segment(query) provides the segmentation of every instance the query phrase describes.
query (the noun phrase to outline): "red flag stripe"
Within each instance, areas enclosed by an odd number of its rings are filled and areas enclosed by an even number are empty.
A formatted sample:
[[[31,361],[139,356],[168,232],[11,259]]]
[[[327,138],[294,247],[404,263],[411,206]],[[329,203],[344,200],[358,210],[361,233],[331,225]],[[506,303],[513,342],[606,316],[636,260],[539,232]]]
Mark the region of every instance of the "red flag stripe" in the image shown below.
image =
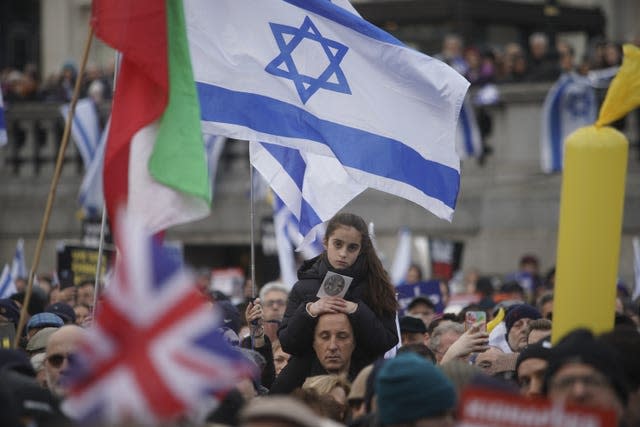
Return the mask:
[[[115,229],[116,213],[119,206],[128,201],[128,190],[130,148],[131,140],[136,132],[160,118],[168,104],[168,88],[167,19],[165,2],[156,0],[93,0],[92,24],[99,38],[122,53],[123,57],[118,74],[112,109],[111,125],[107,142],[103,175],[104,181],[104,196],[112,228]]]

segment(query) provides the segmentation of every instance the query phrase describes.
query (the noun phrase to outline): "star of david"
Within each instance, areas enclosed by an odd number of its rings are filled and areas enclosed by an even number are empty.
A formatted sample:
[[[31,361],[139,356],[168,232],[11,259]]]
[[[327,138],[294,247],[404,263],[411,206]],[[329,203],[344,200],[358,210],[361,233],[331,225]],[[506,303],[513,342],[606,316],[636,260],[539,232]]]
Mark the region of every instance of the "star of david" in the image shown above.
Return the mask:
[[[274,23],[269,24],[281,53],[269,63],[265,69],[270,74],[292,80],[304,105],[320,88],[341,93],[351,94],[349,86],[340,64],[349,48],[341,43],[323,37],[309,17],[305,18],[300,28]],[[319,44],[325,53],[329,62],[325,70],[317,77],[301,74],[295,64],[292,54],[305,38]]]
[[[584,117],[588,112],[591,107],[591,102],[589,96],[585,93],[569,93],[566,101],[568,109],[571,115],[576,118],[579,117]]]

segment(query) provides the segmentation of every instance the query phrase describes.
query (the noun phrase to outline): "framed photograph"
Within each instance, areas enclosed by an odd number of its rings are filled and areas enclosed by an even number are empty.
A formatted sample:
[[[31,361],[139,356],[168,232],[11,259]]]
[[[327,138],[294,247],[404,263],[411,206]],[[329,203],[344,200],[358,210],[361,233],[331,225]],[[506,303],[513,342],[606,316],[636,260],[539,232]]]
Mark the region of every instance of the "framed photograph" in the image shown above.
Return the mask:
[[[318,292],[317,295],[319,298],[331,296],[343,297],[347,292],[350,285],[353,279],[352,277],[341,275],[337,273],[333,272],[327,272]]]

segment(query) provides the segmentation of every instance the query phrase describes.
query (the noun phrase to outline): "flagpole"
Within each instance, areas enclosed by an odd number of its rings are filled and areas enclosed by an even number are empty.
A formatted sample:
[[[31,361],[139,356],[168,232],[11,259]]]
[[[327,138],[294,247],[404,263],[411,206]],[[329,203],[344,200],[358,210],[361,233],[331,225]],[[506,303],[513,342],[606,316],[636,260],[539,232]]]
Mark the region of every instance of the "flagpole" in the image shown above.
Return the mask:
[[[89,30],[85,44],[83,55],[67,117],[63,134],[56,162],[54,173],[49,192],[32,265],[29,275],[23,303],[21,308],[19,320],[14,341],[14,348],[18,348],[23,329],[25,325],[27,310],[31,298],[33,282],[39,263],[45,236],[49,221],[58,184],[60,177],[66,149],[69,140],[71,125],[79,95],[83,76],[88,56],[93,38],[93,27],[89,24]]]
[[[101,289],[99,279],[102,266],[102,258],[103,254],[107,212],[103,196],[102,201],[102,212],[100,233],[99,238],[98,257],[95,276],[94,287],[94,294],[93,303],[91,309],[91,316],[94,320],[96,313],[99,296]],[[117,51],[115,57],[114,73],[112,87],[112,96],[115,91],[121,56]]]
[[[254,198],[254,177],[253,167],[250,159],[249,158],[250,180],[250,255],[250,271],[252,291],[252,304],[256,297],[255,267],[255,249],[254,226],[255,209]],[[250,325],[251,349],[255,350],[255,326],[257,326],[257,320],[256,323]]]
[[[98,298],[100,291],[100,282],[99,280],[102,267],[102,260],[104,245],[104,237],[106,225],[106,209],[104,206],[104,200],[103,203],[101,223],[99,242],[98,251],[98,257],[96,267],[95,277],[94,284],[94,292],[93,301],[91,309],[92,320],[95,317]]]

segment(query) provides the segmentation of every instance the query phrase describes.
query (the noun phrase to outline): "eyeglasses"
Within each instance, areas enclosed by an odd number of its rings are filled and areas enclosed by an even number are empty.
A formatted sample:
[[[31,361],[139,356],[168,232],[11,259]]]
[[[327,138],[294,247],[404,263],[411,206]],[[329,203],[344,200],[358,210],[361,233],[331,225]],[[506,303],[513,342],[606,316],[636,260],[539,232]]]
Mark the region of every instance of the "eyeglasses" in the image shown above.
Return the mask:
[[[606,377],[596,374],[592,375],[571,375],[553,379],[550,384],[552,388],[559,390],[567,390],[574,386],[578,382],[582,383],[585,387],[596,388],[603,388],[611,385]]]
[[[56,368],[60,368],[64,362],[66,358],[70,363],[74,356],[71,354],[52,354],[46,358],[47,362],[53,367]]]
[[[284,300],[269,300],[264,302],[264,305],[268,307],[284,306],[286,305],[286,301]]]

